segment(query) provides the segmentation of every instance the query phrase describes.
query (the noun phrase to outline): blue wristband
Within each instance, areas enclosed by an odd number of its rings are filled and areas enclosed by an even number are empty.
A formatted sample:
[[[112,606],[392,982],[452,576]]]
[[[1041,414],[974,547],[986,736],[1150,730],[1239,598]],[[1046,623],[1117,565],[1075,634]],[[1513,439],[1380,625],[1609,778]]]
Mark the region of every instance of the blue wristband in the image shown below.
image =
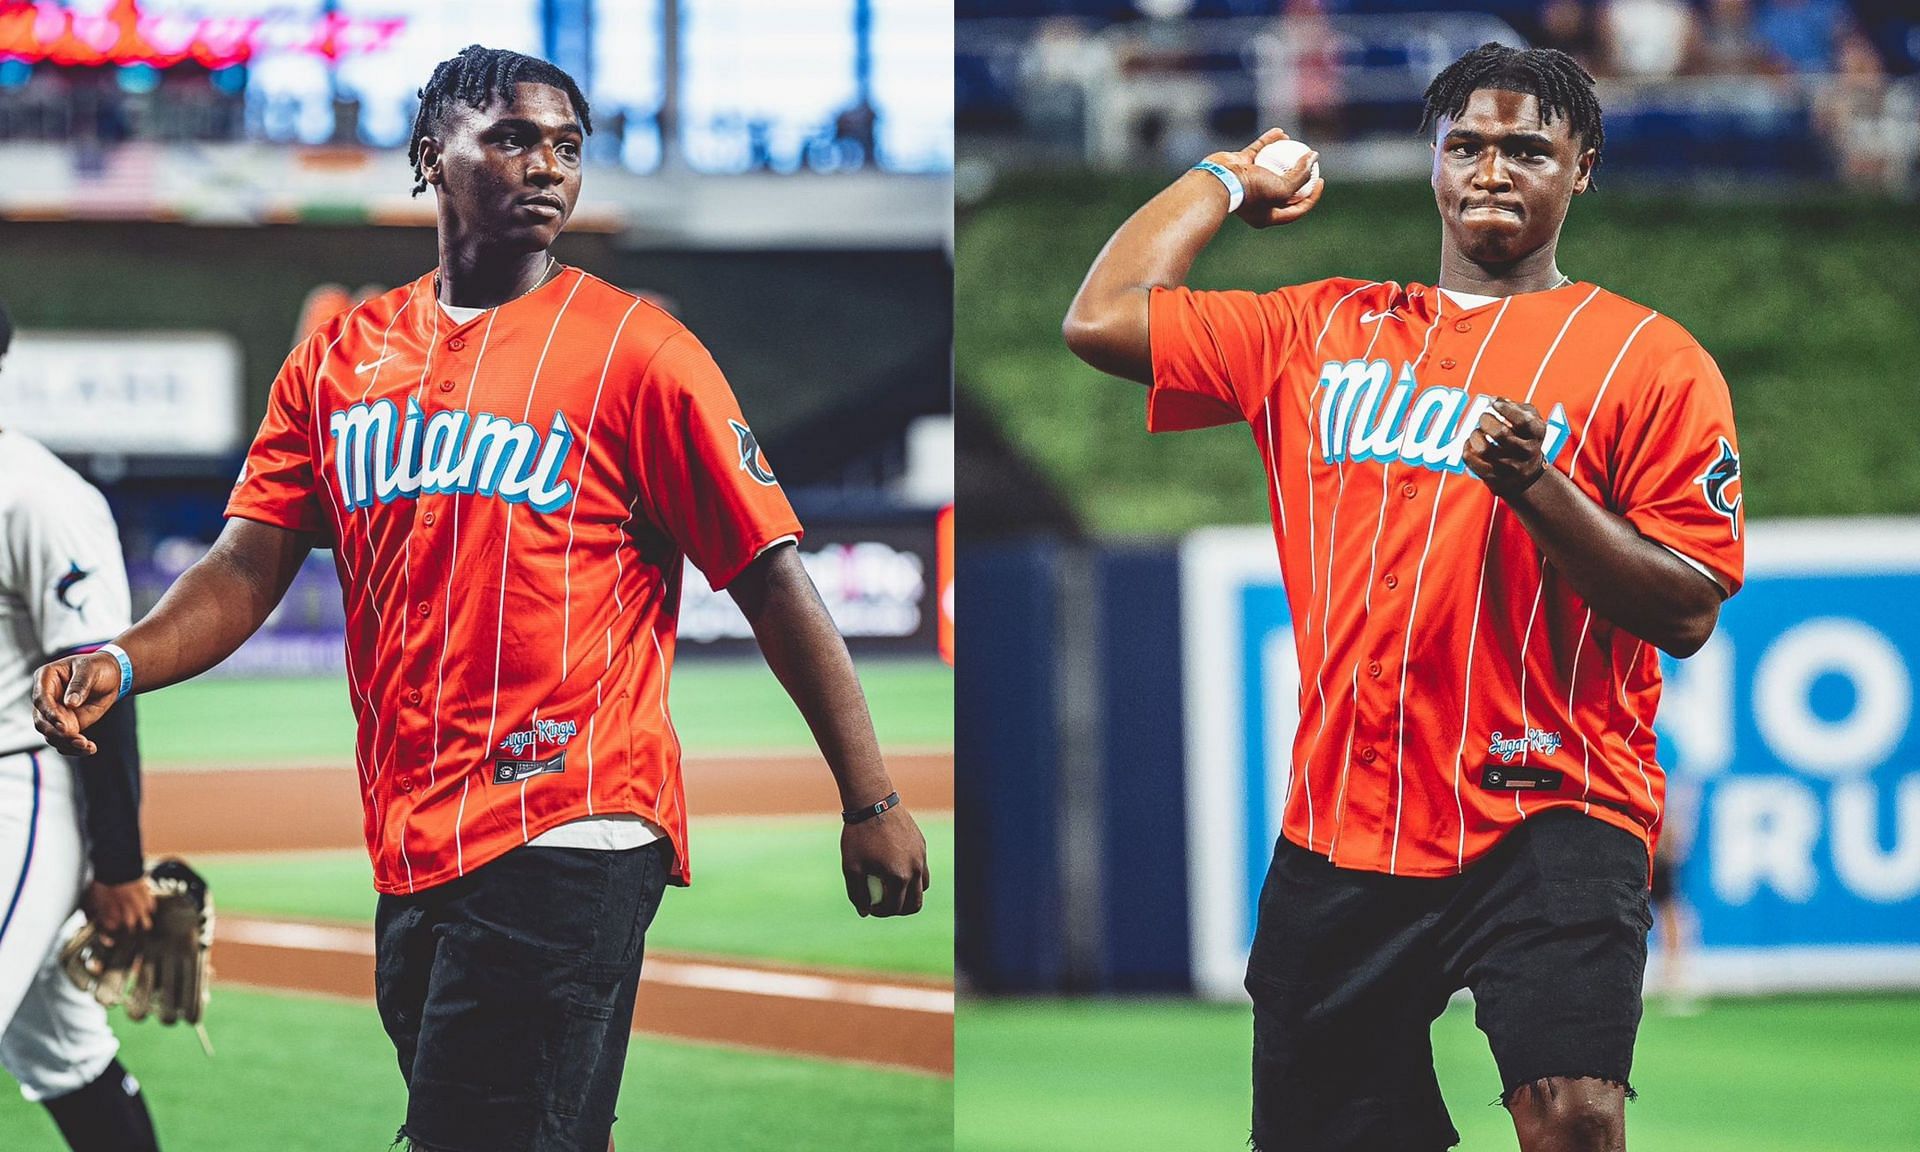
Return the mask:
[[[121,676],[118,698],[123,698],[131,692],[133,684],[133,671],[129,656],[116,644],[109,643],[100,647],[98,651],[112,655],[118,664]]]
[[[1194,166],[1192,170],[1208,172],[1218,178],[1228,191],[1229,197],[1228,211],[1230,214],[1238,209],[1244,198],[1244,188],[1238,177],[1230,170],[1215,162],[1204,160]]]

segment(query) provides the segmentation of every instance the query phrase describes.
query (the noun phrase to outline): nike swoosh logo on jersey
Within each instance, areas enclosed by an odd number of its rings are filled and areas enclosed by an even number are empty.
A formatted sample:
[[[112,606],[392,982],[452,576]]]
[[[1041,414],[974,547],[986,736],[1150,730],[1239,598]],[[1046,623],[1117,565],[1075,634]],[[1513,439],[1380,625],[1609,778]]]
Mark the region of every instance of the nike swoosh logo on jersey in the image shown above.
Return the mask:
[[[391,353],[376,360],[358,364],[355,369],[355,375],[364,374],[375,369],[383,364],[399,357],[400,353]]]
[[[1375,312],[1370,310],[1363,312],[1359,321],[1364,324],[1371,323],[1383,318],[1401,320],[1402,318],[1395,316],[1390,310],[1386,312]]]

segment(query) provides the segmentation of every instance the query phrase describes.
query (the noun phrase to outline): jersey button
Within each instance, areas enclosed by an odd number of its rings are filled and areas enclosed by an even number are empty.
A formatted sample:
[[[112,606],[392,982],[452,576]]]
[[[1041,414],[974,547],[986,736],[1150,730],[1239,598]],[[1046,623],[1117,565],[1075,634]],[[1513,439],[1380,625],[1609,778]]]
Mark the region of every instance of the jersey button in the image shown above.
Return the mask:
[[[1361,756],[1362,760],[1368,763],[1374,762],[1377,758],[1377,754],[1375,750],[1370,747],[1362,751]]]
[[[403,777],[400,782],[399,787],[403,793],[411,793],[414,787],[411,779]]]
[[[1457,332],[1464,333],[1469,332],[1472,326],[1469,322],[1462,320],[1454,324],[1454,328]]]
[[[1376,678],[1381,675],[1382,668],[1378,661],[1369,661],[1367,668],[1370,676]]]
[[[440,383],[439,387],[442,392],[451,392],[455,386],[453,380],[444,380]]]
[[[465,346],[464,340],[459,337],[453,337],[448,343],[449,348],[454,351],[461,351]]]
[[[1451,358],[1447,358],[1440,361],[1440,367],[1443,369],[1453,369],[1456,365],[1456,361]],[[451,386],[449,385],[443,385],[443,388]]]
[[[1394,574],[1390,573],[1384,577],[1384,583],[1387,588],[1392,589],[1397,588],[1398,583],[1397,578]],[[423,615],[426,607],[423,603],[422,607]]]
[[[1417,487],[1413,482],[1409,481],[1402,484],[1402,493],[1406,498],[1411,499],[1415,497],[1418,491]],[[429,515],[429,523],[432,522]]]
[[[417,608],[418,614],[424,617],[430,614],[430,603],[423,601],[418,603]]]
[[[418,689],[408,690],[407,699],[409,703],[417,705],[421,702],[422,696]]]
[[[423,521],[427,526],[431,526],[435,523],[436,517],[436,512],[429,511],[424,514]]]

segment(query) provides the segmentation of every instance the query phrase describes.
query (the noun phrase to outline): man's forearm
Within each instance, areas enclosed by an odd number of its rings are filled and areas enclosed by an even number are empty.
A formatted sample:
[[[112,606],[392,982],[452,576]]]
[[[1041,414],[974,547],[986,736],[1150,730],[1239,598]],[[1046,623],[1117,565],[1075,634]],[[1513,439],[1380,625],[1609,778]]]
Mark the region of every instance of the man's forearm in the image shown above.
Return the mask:
[[[245,548],[227,535],[176,580],[152,610],[117,640],[135,669],[135,690],[148,691],[191,678],[218,665],[261,626],[284,595],[299,559],[308,550],[304,542],[294,547],[291,533],[284,533],[289,539],[277,550],[263,557],[257,540]],[[279,531],[261,526],[246,526],[254,534]]]
[[[800,561],[795,547],[783,546],[763,558],[741,578],[734,595],[753,628],[759,646],[769,666],[805,718],[837,783],[843,810],[873,804],[894,790],[878,745],[865,699],[845,644]]]
[[[1582,491],[1563,472],[1548,466],[1530,487],[1507,501],[1551,565],[1601,617],[1677,656],[1690,655],[1705,643],[1715,624],[1721,599],[1714,582],[1656,543],[1642,536],[1629,521],[1605,509]]]

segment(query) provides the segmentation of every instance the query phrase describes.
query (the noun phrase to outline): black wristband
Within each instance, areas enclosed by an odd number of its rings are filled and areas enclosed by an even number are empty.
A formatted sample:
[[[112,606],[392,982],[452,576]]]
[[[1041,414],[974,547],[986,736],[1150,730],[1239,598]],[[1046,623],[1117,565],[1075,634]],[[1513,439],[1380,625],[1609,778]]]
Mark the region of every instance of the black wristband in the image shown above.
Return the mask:
[[[875,817],[899,805],[900,801],[899,793],[895,791],[874,804],[842,812],[843,820],[848,825],[858,824]]]

